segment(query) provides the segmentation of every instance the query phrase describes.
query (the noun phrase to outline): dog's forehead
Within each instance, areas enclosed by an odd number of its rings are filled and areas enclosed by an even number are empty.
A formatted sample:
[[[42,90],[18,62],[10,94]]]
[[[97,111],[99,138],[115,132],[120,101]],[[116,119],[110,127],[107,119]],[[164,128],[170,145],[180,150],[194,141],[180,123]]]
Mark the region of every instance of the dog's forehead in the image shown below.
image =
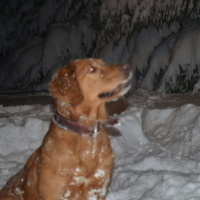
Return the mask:
[[[85,66],[101,66],[106,64],[100,59],[90,58],[88,59],[79,59],[74,61],[76,65],[77,63],[80,67],[80,65]]]
[[[89,61],[93,64],[101,65],[105,65],[105,63],[100,59],[96,59],[90,58]]]

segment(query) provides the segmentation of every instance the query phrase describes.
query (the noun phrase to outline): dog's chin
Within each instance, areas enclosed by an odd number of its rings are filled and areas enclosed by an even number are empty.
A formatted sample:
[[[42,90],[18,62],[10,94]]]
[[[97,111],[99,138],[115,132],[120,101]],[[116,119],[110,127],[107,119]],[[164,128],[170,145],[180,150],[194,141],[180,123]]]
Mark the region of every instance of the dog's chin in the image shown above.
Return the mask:
[[[129,90],[131,87],[130,81],[129,80],[125,82],[118,85],[114,90],[109,92],[101,93],[98,95],[99,99],[104,99],[108,101],[111,101],[116,99],[121,96],[125,95]]]

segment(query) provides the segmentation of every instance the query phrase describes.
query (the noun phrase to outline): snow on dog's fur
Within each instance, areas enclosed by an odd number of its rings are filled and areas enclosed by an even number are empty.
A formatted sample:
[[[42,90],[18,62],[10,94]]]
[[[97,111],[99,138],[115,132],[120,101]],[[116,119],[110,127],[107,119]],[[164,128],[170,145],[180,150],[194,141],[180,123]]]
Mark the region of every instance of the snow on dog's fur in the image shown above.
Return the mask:
[[[0,200],[67,200],[73,199],[80,200],[85,200],[104,199],[107,191],[112,173],[113,165],[113,154],[104,124],[107,120],[107,115],[105,111],[105,103],[126,93],[130,87],[130,79],[132,74],[128,65],[122,65],[106,66],[101,59],[82,59],[70,63],[56,72],[50,84],[50,92],[55,101],[56,113],[42,144],[30,157],[22,170],[10,179],[0,193]]]

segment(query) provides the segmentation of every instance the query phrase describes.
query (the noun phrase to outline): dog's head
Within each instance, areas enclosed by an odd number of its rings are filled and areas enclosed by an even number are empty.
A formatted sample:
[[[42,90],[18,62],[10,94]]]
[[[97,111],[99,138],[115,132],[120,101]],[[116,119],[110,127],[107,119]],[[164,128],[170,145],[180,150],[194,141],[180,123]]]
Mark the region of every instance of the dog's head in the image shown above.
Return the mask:
[[[129,90],[130,86],[130,81],[132,74],[129,66],[125,64],[111,65],[107,65],[100,59],[81,59],[75,61],[68,64],[64,67],[58,70],[53,77],[52,81],[50,83],[50,93],[55,99],[59,99],[65,102],[73,105],[77,105],[86,99],[89,103],[98,102],[104,102],[109,101],[118,97],[125,94]]]
[[[132,73],[129,66],[125,64],[111,65],[107,65],[100,59],[82,59],[74,61],[68,64],[64,67],[58,70],[53,77],[52,81],[50,83],[50,93],[60,104],[65,105],[70,105],[70,107],[77,107],[83,104],[85,108],[86,107],[97,105],[113,100],[124,94],[129,90],[130,86],[130,80],[132,76]]]

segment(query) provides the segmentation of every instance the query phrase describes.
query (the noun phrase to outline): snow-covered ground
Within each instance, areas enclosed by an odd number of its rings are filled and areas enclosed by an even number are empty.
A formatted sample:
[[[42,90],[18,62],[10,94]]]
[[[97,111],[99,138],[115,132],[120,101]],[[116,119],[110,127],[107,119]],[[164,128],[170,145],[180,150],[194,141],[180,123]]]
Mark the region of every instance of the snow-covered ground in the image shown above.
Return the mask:
[[[115,127],[117,134],[110,135],[111,142],[115,157],[113,177],[106,200],[191,200],[200,200],[200,102],[200,98],[188,95],[162,94],[140,90],[136,90],[127,96],[127,109],[117,116],[121,124]],[[0,189],[10,176],[18,171],[24,164],[27,158],[41,143],[44,136],[48,129],[54,110],[51,104],[45,105],[34,104],[36,105],[28,105],[0,107]],[[114,131],[112,127],[110,131]]]

